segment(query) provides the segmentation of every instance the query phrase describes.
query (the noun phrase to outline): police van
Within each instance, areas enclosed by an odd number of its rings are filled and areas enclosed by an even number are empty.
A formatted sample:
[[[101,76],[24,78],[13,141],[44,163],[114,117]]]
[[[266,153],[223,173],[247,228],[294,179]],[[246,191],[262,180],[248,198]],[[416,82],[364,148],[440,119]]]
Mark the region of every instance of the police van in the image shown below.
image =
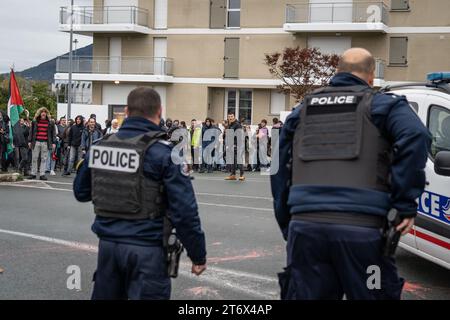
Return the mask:
[[[409,234],[402,238],[400,245],[404,249],[444,267],[450,270],[450,72],[446,73],[432,73],[428,75],[428,82],[388,86],[381,91],[406,96],[411,106],[432,134],[432,145],[426,167],[427,184],[425,191],[418,200],[418,214],[415,225]]]

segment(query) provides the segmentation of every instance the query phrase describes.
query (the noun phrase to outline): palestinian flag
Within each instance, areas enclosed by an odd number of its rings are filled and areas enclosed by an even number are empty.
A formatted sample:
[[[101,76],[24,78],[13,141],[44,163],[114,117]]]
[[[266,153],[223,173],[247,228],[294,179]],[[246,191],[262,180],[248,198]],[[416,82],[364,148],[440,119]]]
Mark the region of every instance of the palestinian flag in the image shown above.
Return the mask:
[[[14,126],[18,123],[20,118],[20,114],[24,111],[23,102],[15,76],[14,70],[11,70],[9,88],[10,97],[8,103],[8,113],[10,120],[10,142],[7,149],[8,154],[12,152],[14,147],[13,146],[13,134]]]

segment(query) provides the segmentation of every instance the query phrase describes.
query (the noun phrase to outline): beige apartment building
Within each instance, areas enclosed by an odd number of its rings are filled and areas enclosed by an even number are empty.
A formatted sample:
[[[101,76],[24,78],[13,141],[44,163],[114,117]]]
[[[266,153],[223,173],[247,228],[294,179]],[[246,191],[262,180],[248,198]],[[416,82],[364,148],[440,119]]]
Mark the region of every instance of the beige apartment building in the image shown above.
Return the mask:
[[[238,117],[254,125],[264,118],[270,120],[286,110],[290,110],[295,103],[293,99],[278,92],[279,81],[271,76],[264,62],[264,54],[281,51],[286,47],[317,47],[324,52],[339,54],[351,47],[363,47],[371,51],[377,59],[376,86],[382,86],[392,83],[415,81],[425,81],[427,72],[450,71],[450,0],[386,0],[382,1],[336,0],[93,0],[93,7],[76,7],[74,15],[74,33],[93,36],[93,57],[75,57],[73,65],[73,79],[77,81],[92,81],[93,93],[91,105],[74,104],[71,116],[94,113],[101,119],[117,116],[123,109],[128,93],[137,86],[154,87],[162,97],[165,117],[188,121],[209,116],[218,121],[224,119],[229,111],[234,111]],[[68,57],[58,58],[56,80],[68,80]],[[61,8],[60,30],[67,33],[70,29],[69,8]],[[57,113],[65,115],[66,105],[60,104]]]

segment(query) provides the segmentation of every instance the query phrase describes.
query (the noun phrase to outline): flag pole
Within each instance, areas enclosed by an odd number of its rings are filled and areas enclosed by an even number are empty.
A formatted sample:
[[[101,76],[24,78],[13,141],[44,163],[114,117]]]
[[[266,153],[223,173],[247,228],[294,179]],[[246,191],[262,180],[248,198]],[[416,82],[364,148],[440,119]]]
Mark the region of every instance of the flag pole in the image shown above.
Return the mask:
[[[74,0],[71,0],[70,15],[70,43],[69,58],[69,62],[68,89],[68,93],[67,115],[68,119],[67,120],[71,118],[72,96],[72,78],[73,56],[73,18]]]
[[[8,91],[9,99],[11,99],[11,75],[14,71],[14,63],[10,68],[10,74],[8,87]],[[9,101],[8,99],[7,106],[7,115],[9,119],[10,117],[10,110]]]
[[[10,72],[9,85],[8,89],[9,93],[8,92],[9,96],[9,100],[11,97],[11,74],[15,73],[14,72],[15,67],[15,63],[13,63],[11,67],[10,65]],[[10,116],[10,109],[8,104],[7,109],[7,113],[9,119]],[[8,99],[8,103],[9,105],[9,101]]]
[[[9,121],[8,125],[9,127],[9,137],[10,141],[8,144],[6,151],[6,158],[7,160],[9,155],[8,151],[11,151],[11,148],[14,148],[13,141],[13,128],[11,120],[11,109],[10,105],[11,95],[11,78],[14,73],[14,62],[12,67],[11,65],[9,81],[9,87],[8,89],[9,93],[9,98],[7,104],[7,114]]]

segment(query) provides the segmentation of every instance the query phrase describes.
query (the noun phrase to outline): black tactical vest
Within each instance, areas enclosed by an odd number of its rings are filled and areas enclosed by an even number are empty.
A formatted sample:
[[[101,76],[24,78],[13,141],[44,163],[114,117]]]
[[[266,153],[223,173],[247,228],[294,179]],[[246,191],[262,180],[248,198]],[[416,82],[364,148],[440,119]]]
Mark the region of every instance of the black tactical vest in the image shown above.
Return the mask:
[[[305,98],[298,125],[294,136],[292,172],[292,185],[299,185],[331,186],[357,188],[365,188],[385,192],[390,192],[389,180],[391,161],[391,144],[371,121],[371,107],[374,91],[364,86],[353,86],[351,87],[328,87],[320,89]]]
[[[92,199],[95,213],[100,216],[105,217],[131,220],[144,219],[154,219],[164,215],[165,207],[163,199],[164,191],[162,183],[146,178],[143,172],[143,163],[147,149],[159,140],[165,139],[165,134],[160,132],[150,132],[130,139],[120,139],[114,134],[105,137],[97,144],[91,147],[89,157],[89,165],[91,169],[92,183]]]

